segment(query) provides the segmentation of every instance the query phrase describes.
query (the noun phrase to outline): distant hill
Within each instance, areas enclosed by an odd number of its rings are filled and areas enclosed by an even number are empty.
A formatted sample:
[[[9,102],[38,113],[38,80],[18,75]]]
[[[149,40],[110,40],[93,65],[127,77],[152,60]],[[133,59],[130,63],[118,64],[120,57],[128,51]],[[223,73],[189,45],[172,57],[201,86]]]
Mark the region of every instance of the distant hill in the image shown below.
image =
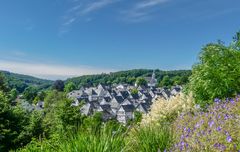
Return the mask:
[[[27,87],[32,86],[36,87],[40,90],[46,89],[50,87],[52,85],[53,81],[41,79],[34,77],[26,75],[19,74],[13,73],[6,71],[0,71],[2,73],[3,73],[7,81],[10,88],[16,88],[19,93],[22,93]]]
[[[137,77],[150,77],[152,74],[154,70],[148,69],[135,69],[133,70],[121,71],[108,74],[88,75],[72,78],[66,80],[66,83],[72,82],[79,87],[86,86],[95,86],[100,83],[105,84],[112,84],[117,83],[115,84],[121,83],[134,84],[136,80]],[[159,83],[165,77],[163,76],[167,76],[169,77],[171,81],[175,81],[175,79],[179,79],[180,83],[184,83],[183,84],[187,83],[188,79],[188,78],[191,74],[191,70],[177,70],[169,71],[155,70],[156,77]]]
[[[117,84],[121,83],[134,84],[137,78],[140,77],[151,77],[151,76],[154,70],[155,72],[156,77],[158,81],[158,82],[162,81],[165,76],[168,76],[171,82],[172,83],[176,83],[174,82],[179,81],[179,83],[184,84],[188,82],[188,78],[191,74],[191,70],[180,70],[164,71],[160,70],[142,69],[133,69],[135,70],[131,70],[115,72],[108,74],[86,75],[78,77],[70,78],[65,81],[65,83],[73,82],[79,88],[83,86],[85,87],[98,85],[99,83],[104,84]],[[42,79],[31,76],[13,73],[6,71],[1,71],[0,69],[0,72],[4,74],[11,89],[12,88],[16,88],[19,93],[22,93],[27,87],[32,86],[37,87],[39,91],[40,90],[48,89],[53,83],[53,81],[49,80]]]

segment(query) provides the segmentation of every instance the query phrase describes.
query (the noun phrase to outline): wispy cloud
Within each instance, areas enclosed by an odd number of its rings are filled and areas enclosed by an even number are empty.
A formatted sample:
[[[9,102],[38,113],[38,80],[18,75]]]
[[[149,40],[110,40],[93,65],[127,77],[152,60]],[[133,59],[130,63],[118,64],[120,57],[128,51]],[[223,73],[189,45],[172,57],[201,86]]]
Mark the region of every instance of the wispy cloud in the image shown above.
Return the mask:
[[[98,1],[87,4],[85,8],[79,12],[81,13],[79,14],[87,14],[98,10],[111,4],[120,0],[100,0]]]
[[[98,0],[96,1],[86,3],[82,3],[76,4],[71,8],[68,10],[64,17],[64,21],[63,25],[69,25],[76,21],[79,18],[91,13],[99,10],[109,5],[118,1],[120,0]]]
[[[62,34],[67,32],[70,30],[70,26],[75,22],[76,22],[81,19],[81,18],[99,10],[100,10],[110,5],[119,1],[121,0],[97,0],[85,2],[73,0],[74,6],[73,6],[68,10],[66,12],[64,16],[63,15],[63,20],[64,20],[62,25],[60,29],[60,34]],[[92,18],[91,17],[87,17],[84,21],[88,22],[92,20]]]
[[[169,1],[171,0],[141,0],[134,2],[134,1],[130,3],[126,0],[96,0],[80,1],[72,0],[73,6],[66,11],[63,17],[63,22],[60,28],[60,35],[64,34],[70,31],[71,27],[75,22],[82,21],[88,22],[92,21],[92,17],[91,14],[97,11],[107,8],[107,7],[116,3],[121,3],[125,2],[127,4],[125,5],[120,5],[123,7],[119,7],[120,12],[120,18],[121,18],[126,21],[131,22],[140,22],[145,21],[151,18],[155,8],[160,5]],[[133,5],[130,8],[129,5]],[[128,9],[125,8],[128,7]]]
[[[71,67],[73,66],[59,65],[53,65],[37,63],[29,63],[25,62],[13,61],[0,60],[0,70],[4,70],[14,72],[16,73],[29,75],[34,76],[41,78],[49,79],[53,80],[60,79],[64,79],[76,76],[86,75],[95,74],[107,73],[115,71],[115,70],[100,68],[96,67],[84,66],[77,66]]]
[[[124,19],[131,22],[139,22],[147,20],[151,18],[152,17],[151,15],[153,12],[153,8],[154,8],[171,0],[143,0],[139,2],[134,4],[134,6],[127,10],[122,13],[124,15]]]

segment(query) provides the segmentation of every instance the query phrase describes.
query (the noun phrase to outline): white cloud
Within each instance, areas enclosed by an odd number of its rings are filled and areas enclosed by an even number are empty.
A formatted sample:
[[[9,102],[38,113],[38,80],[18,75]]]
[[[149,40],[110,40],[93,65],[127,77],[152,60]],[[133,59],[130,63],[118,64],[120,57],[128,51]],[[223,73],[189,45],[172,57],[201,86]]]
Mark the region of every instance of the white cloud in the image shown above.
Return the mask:
[[[140,2],[135,5],[135,9],[143,9],[156,6],[158,5],[166,2],[170,0],[145,0],[141,2]]]
[[[10,61],[0,60],[0,70],[4,70],[21,74],[29,75],[41,78],[49,79],[53,80],[60,79],[64,79],[76,76],[86,75],[97,74],[105,73],[114,72],[115,70],[99,68],[95,67],[85,66],[78,66],[74,67],[62,65],[51,65],[39,63],[30,63],[14,61]]]
[[[124,19],[131,22],[138,22],[145,21],[151,18],[151,14],[153,13],[153,8],[158,6],[171,0],[143,0],[139,2],[134,4],[135,5],[126,11],[123,11],[124,17],[125,15]]]
[[[113,1],[115,0],[98,0],[100,1],[93,2],[88,4],[80,13],[83,14],[87,14],[93,12],[102,8],[117,1],[118,0]]]
[[[64,21],[63,25],[66,26],[71,24],[79,18],[83,16],[99,10],[102,9],[107,6],[116,2],[121,1],[119,0],[94,0],[96,1],[86,2],[88,3],[79,2],[77,5],[75,1],[74,4],[75,5],[68,10],[67,10],[65,15],[64,16]]]

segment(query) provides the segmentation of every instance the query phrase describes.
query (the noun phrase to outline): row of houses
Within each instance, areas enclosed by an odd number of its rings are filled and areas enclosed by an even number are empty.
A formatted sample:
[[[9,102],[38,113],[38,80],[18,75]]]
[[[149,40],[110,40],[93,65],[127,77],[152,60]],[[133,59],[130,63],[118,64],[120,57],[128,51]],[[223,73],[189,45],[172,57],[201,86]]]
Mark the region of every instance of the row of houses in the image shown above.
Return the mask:
[[[182,86],[175,86],[170,89],[164,88],[157,88],[156,86],[157,80],[156,82],[154,71],[152,77],[146,79],[148,82],[148,86],[134,86],[126,84],[121,84],[112,86],[108,86],[100,84],[96,87],[82,88],[78,90],[75,90],[67,94],[68,98],[73,100],[72,106],[79,106],[80,104],[84,104],[81,107],[80,112],[85,115],[90,116],[97,112],[101,112],[104,120],[106,121],[110,119],[116,118],[120,123],[126,124],[130,120],[134,119],[134,111],[138,111],[146,115],[150,109],[150,107],[156,98],[163,98],[167,100],[173,96],[176,96],[182,90]]]
[[[115,85],[111,86],[99,84],[99,85],[95,87],[81,88],[79,90],[75,90],[67,94],[67,97],[73,101],[71,106],[81,106],[80,111],[83,115],[90,116],[97,112],[101,112],[103,120],[106,121],[112,119],[117,119],[121,123],[126,124],[130,120],[134,119],[134,112],[137,111],[146,114],[148,113],[152,104],[156,98],[163,98],[167,100],[181,92],[182,88],[181,86],[175,86],[170,89],[164,88],[156,88],[157,81],[155,78],[155,74],[153,71],[152,77],[146,78],[148,85],[146,86],[142,86],[123,84]],[[39,101],[34,107],[36,110],[40,110],[44,108],[44,101]]]

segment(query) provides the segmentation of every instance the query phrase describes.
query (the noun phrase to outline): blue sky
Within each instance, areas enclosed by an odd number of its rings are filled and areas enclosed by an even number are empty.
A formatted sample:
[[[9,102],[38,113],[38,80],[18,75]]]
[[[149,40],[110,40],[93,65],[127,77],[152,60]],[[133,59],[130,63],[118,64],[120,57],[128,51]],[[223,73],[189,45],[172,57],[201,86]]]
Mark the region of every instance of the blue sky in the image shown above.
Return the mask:
[[[36,1],[30,0],[6,0],[0,2],[0,69],[51,79],[65,78],[79,75],[99,73],[137,68],[145,68],[169,70],[176,69],[190,69],[193,64],[197,61],[197,56],[203,45],[220,39],[229,44],[232,37],[240,28],[240,0],[40,0]]]

